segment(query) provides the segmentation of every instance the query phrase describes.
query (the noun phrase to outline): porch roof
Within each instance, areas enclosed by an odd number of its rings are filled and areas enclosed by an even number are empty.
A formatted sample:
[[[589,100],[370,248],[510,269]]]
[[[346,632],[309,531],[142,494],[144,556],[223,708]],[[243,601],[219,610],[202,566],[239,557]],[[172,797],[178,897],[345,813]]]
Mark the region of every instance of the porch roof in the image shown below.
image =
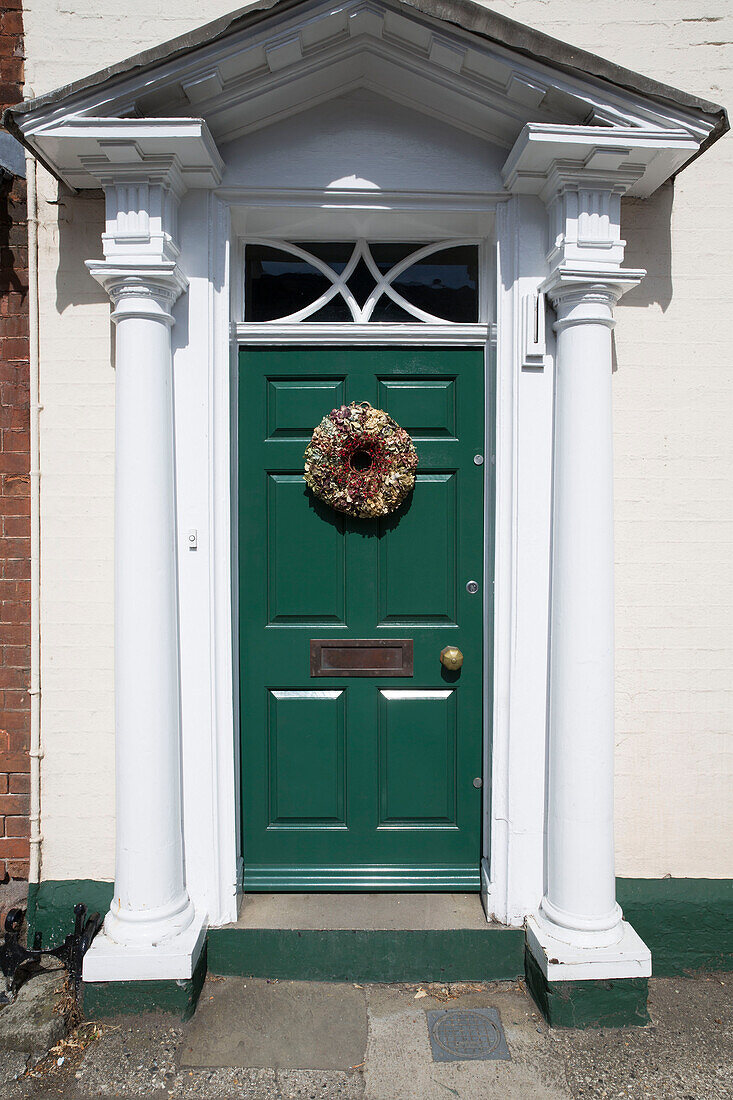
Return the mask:
[[[472,0],[380,0],[373,4],[368,1],[358,7],[366,12],[379,8],[424,17],[431,26],[470,34],[485,48],[498,48],[506,57],[506,50],[524,64],[547,70],[608,94],[616,105],[621,94],[631,110],[654,113],[654,127],[671,129],[680,124],[696,142],[671,162],[666,175],[678,172],[730,129],[727,111],[719,105],[677,89],[558,40],[497,13]],[[312,5],[312,0],[257,0],[249,5],[180,36],[36,98],[25,101],[6,110],[2,119],[7,129],[32,150],[53,174],[69,183],[65,169],[44,157],[43,130],[62,121],[104,116],[129,119],[150,116],[147,105],[164,71],[169,83],[171,66],[186,71],[214,49],[226,48],[227,41],[275,18],[282,19]],[[588,119],[577,116],[587,106],[581,96],[568,108],[573,95],[556,96],[555,115],[567,112],[572,123],[595,127],[599,136],[623,125],[642,126],[637,116],[631,123],[620,118],[611,119],[590,109]],[[533,121],[532,87],[524,121]],[[538,122],[556,121],[538,111]],[[196,106],[204,94],[189,95]],[[652,189],[666,177],[658,173]],[[208,122],[203,102],[199,114]],[[152,111],[169,116],[179,111]],[[508,144],[518,136],[517,129]]]

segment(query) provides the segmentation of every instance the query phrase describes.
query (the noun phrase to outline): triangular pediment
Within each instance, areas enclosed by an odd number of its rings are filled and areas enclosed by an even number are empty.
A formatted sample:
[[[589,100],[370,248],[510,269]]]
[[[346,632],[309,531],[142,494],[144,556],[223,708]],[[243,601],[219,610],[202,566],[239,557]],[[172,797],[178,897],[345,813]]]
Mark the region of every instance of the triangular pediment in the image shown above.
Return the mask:
[[[85,151],[74,154],[72,141],[54,142],[54,135],[80,133],[82,121],[128,119],[202,120],[218,148],[330,100],[361,88],[482,139],[508,154],[527,122],[546,127],[570,126],[625,131],[637,129],[676,133],[688,141],[671,168],[676,171],[699,148],[727,127],[726,112],[531,31],[466,0],[390,2],[379,0],[348,0],[339,7],[317,0],[266,0],[181,38],[9,112],[8,122],[61,179],[78,188],[99,185],[84,163]]]

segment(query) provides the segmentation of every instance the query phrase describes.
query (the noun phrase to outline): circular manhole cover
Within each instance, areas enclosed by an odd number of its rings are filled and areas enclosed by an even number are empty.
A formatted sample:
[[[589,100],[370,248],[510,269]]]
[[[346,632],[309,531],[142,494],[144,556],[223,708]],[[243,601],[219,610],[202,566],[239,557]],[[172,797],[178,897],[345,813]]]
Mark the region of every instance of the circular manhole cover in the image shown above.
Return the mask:
[[[491,1019],[480,1013],[462,1010],[451,1010],[435,1019],[432,1024],[432,1035],[435,1041],[445,1052],[454,1057],[467,1059],[476,1058],[485,1058],[496,1051],[501,1041],[501,1035],[498,1027]]]

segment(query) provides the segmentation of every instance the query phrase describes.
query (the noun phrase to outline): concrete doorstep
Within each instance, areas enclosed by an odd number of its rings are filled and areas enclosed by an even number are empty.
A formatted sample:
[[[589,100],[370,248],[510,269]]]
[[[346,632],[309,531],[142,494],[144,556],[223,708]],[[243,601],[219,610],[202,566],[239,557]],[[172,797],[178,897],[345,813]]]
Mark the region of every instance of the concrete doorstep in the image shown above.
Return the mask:
[[[186,1025],[162,1015],[127,1016],[100,1023],[88,1022],[56,1046],[51,1055],[15,1082],[9,1074],[0,1092],[4,1100],[34,1100],[39,1097],[78,1100],[149,1097],[210,1100],[465,1100],[717,1100],[733,1094],[733,1008],[727,974],[694,979],[663,979],[650,982],[651,1025],[641,1028],[561,1031],[548,1028],[521,983],[459,983],[447,986],[288,982],[209,976],[194,1017]],[[473,1008],[497,1010],[510,1057],[493,1061],[434,1061],[428,1029],[429,1012]]]

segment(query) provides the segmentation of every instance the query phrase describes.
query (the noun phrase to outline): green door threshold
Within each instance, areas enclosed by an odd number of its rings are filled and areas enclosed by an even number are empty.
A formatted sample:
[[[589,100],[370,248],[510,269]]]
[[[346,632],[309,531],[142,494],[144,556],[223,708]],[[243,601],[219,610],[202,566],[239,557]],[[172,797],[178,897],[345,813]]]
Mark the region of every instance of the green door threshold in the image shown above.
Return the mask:
[[[208,931],[208,968],[211,973],[297,980],[384,982],[405,982],[514,980],[524,975],[524,931],[487,923],[478,893],[286,894],[249,894],[244,898],[237,923]]]

